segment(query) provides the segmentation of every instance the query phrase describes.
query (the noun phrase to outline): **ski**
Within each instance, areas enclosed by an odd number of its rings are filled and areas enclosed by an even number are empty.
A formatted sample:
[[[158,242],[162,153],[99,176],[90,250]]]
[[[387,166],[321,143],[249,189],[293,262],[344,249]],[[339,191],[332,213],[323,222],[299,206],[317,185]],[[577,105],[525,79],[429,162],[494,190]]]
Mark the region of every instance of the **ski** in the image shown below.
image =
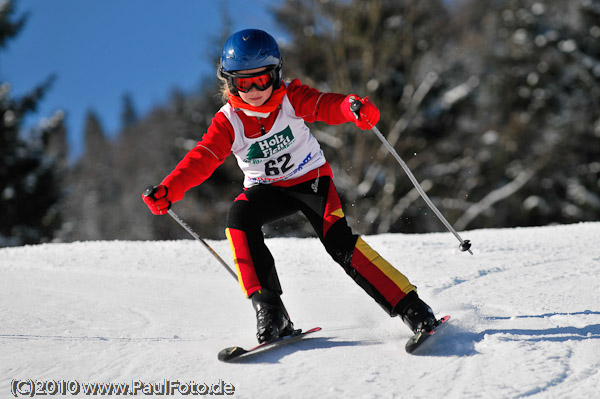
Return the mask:
[[[447,315],[438,320],[432,331],[428,333],[419,332],[414,334],[407,342],[405,346],[406,352],[410,354],[415,353],[418,349],[422,347],[423,343],[427,341],[431,337],[437,333],[438,333],[441,328],[443,328],[448,320],[450,320],[451,316]]]
[[[322,327],[316,327],[303,332],[301,329],[295,330],[292,334],[269,341],[258,345],[250,349],[245,349],[239,346],[229,347],[222,350],[218,353],[218,360],[225,362],[230,362],[247,358],[258,353],[261,353],[280,346],[286,344],[298,341],[305,337],[309,334],[320,331]]]

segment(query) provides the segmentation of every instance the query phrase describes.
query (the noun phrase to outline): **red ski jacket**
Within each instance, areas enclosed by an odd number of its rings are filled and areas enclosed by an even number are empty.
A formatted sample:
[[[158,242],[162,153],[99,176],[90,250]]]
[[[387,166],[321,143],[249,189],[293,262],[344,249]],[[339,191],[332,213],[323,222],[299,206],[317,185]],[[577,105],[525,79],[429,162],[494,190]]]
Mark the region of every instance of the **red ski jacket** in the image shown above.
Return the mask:
[[[163,180],[162,184],[168,187],[168,201],[175,202],[181,200],[187,190],[204,182],[225,159],[231,152],[234,136],[234,130],[230,122],[222,112],[218,112],[214,117],[211,124],[202,138],[193,149],[189,151],[172,172]],[[321,121],[331,125],[344,123],[349,121],[340,108],[346,95],[333,93],[323,93],[302,83],[297,78],[287,85],[287,96],[295,111],[296,116],[300,117],[307,122]],[[269,132],[279,112],[279,107],[266,118],[259,118],[248,116],[241,110],[235,110],[244,124],[244,134],[248,137],[255,137],[264,132]],[[332,175],[331,170],[328,163],[300,177],[272,184],[280,186],[289,186],[321,176]]]

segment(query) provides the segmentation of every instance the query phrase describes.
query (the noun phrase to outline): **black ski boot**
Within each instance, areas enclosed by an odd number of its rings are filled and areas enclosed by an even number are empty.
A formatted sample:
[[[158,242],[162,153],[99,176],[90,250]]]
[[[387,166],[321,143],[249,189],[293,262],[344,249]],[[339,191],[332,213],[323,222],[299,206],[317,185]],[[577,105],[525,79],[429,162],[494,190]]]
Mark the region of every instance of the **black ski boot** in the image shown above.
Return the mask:
[[[263,289],[251,295],[253,306],[256,312],[257,322],[257,338],[259,343],[267,342],[277,338],[292,334],[294,330],[293,325],[278,293],[270,290]]]
[[[437,322],[431,308],[417,296],[416,291],[412,291],[401,300],[396,307],[397,314],[401,317],[404,322],[415,334],[421,332],[427,333],[433,330]]]

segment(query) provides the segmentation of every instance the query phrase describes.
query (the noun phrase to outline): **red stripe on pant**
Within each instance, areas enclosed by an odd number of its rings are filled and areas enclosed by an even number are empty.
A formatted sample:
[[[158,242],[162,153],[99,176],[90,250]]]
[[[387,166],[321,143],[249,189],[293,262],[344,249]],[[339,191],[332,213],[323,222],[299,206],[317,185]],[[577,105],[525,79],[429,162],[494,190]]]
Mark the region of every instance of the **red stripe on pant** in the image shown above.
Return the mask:
[[[322,234],[324,238],[325,237],[332,225],[345,215],[342,210],[342,205],[332,180],[331,182],[330,180],[327,200],[325,210],[323,217],[323,230]]]
[[[237,270],[238,280],[241,287],[246,297],[259,290],[262,288],[259,281],[251,255],[249,251],[249,247],[246,235],[243,231],[231,228],[226,228],[226,234],[232,250],[235,265]]]

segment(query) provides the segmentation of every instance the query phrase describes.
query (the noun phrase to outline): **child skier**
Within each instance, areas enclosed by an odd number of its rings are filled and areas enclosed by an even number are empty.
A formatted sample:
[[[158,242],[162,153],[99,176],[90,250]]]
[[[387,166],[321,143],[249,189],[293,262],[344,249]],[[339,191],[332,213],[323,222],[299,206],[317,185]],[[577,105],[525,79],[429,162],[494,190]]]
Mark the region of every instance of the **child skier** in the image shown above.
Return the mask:
[[[226,235],[231,246],[240,286],[246,296],[251,299],[257,318],[257,340],[261,343],[292,333],[293,325],[281,299],[282,290],[272,255],[266,246],[261,228],[266,224],[300,211],[305,215],[329,254],[390,316],[400,316],[413,332],[430,331],[436,322],[433,312],[417,295],[416,289],[407,278],[378,254],[359,236],[352,233],[344,216],[340,200],[332,180],[332,172],[317,141],[304,122],[319,121],[334,125],[352,121],[362,130],[371,129],[379,121],[379,111],[373,103],[357,96],[320,92],[303,84],[296,79],[288,83],[281,81],[282,59],[278,45],[272,36],[259,29],[248,29],[232,34],[224,44],[218,75],[224,82],[228,101],[216,114],[202,139],[155,189],[153,196],[144,196],[143,200],[154,214],[164,215],[173,203],[182,199],[187,190],[204,182],[232,151],[244,175],[244,191],[233,201],[226,222]],[[358,119],[350,107],[353,101],[361,102]]]

